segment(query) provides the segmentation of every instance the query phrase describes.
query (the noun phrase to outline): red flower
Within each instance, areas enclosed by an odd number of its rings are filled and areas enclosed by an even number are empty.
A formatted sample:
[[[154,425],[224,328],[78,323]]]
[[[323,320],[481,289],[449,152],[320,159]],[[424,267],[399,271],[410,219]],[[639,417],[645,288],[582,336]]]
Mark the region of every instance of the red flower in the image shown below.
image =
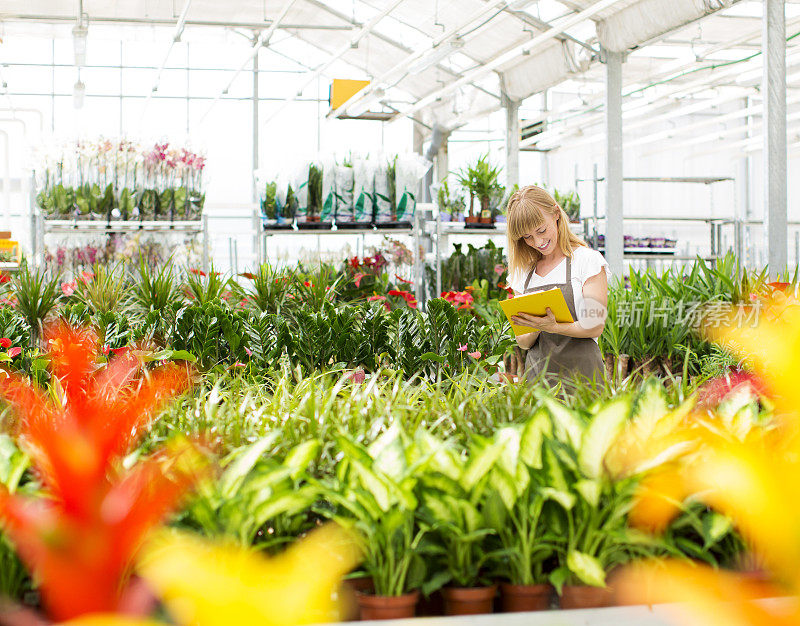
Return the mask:
[[[14,376],[0,382],[0,391],[18,413],[18,435],[21,446],[26,450],[48,495],[42,497],[25,496],[0,490],[0,518],[23,559],[39,581],[44,603],[54,621],[68,620],[84,614],[116,612],[134,556],[146,533],[172,509],[196,477],[196,464],[187,461],[188,450],[159,454],[126,471],[121,462],[142,429],[170,397],[189,386],[188,370],[174,365],[140,375],[140,361],[129,353],[98,369],[99,344],[93,331],[62,326],[45,334],[50,350],[52,377],[60,381],[64,399],[57,402],[22,378]]]
[[[730,372],[729,374],[710,380],[698,389],[698,405],[706,407],[715,407],[726,398],[725,397],[735,390],[743,388],[747,388],[752,394],[765,395],[766,390],[762,382],[752,374],[745,372]]]
[[[249,272],[245,272],[240,274],[240,276],[248,279],[253,280],[257,278],[257,275],[253,273]]]
[[[18,356],[21,352],[22,351],[21,347],[10,347],[7,352],[8,356],[13,358],[14,357]]]
[[[0,347],[7,348],[11,347],[12,343],[10,339],[8,338],[2,337],[4,338],[0,338]]]
[[[367,298],[368,301],[380,301],[382,302],[384,307],[388,312],[392,309],[386,301],[386,297],[381,295],[380,295],[375,294]]]
[[[359,268],[361,264],[357,256],[354,256],[348,260],[348,264],[351,268],[355,270]]]
[[[397,296],[403,298],[408,306],[415,309],[417,308],[417,302],[415,296],[411,293],[406,291],[396,290],[390,290],[387,295]]]
[[[347,379],[352,381],[355,383],[363,383],[365,380],[365,373],[363,369],[359,368],[350,372],[347,376]]]
[[[73,295],[78,285],[77,279],[69,282],[63,283],[61,285],[62,292],[65,296],[69,297],[69,296]]]
[[[0,284],[2,283],[6,283],[10,282],[11,278],[10,275],[3,272],[0,272]]]
[[[413,281],[409,280],[403,278],[397,274],[395,274],[395,279],[402,283],[409,284],[413,284]]]
[[[87,283],[95,278],[95,274],[93,272],[87,271],[82,271],[81,274],[81,278],[82,282]]]
[[[102,349],[102,353],[105,355],[108,355],[110,351],[110,347],[108,345],[104,345]]]
[[[354,277],[354,281],[357,288],[360,287],[360,283],[362,279],[367,275],[363,273],[357,273]]]
[[[193,268],[189,269],[190,273],[204,277],[208,276],[207,275],[206,273],[196,268]]]
[[[303,284],[304,286],[309,288],[313,287],[313,283],[309,281],[304,281]]]
[[[790,286],[790,283],[784,282],[772,282],[766,284],[776,291],[783,291],[785,294]]]
[[[514,292],[512,288],[507,286],[503,283],[498,283],[498,288],[499,288],[505,291],[509,294],[509,298],[513,298]]]

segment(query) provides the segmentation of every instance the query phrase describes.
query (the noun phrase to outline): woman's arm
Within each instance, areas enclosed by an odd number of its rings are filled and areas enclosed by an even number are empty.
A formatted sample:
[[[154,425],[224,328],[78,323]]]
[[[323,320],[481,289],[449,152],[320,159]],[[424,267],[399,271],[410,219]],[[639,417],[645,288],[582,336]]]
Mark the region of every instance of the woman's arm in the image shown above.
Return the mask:
[[[536,331],[516,336],[516,340],[519,347],[524,350],[529,350],[535,343],[540,333],[538,330]]]
[[[583,310],[578,312],[579,321],[568,323],[557,322],[552,312],[548,307],[546,316],[539,317],[521,313],[516,315],[515,323],[547,332],[578,338],[593,338],[598,337],[602,334],[605,323],[608,292],[605,270],[586,280],[583,289]],[[529,336],[522,335],[518,338],[518,344],[522,347],[521,339]]]

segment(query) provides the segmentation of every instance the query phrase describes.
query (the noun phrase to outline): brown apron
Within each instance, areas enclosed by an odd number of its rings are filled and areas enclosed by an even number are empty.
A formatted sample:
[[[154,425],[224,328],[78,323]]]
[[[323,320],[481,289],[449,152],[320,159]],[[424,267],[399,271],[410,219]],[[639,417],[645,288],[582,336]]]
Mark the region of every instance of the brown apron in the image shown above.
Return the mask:
[[[527,380],[532,380],[544,373],[549,382],[553,383],[562,378],[570,379],[580,374],[590,379],[601,380],[604,374],[604,365],[598,345],[592,338],[577,338],[541,331],[533,347],[527,351],[525,367]],[[571,281],[571,259],[566,257],[566,283],[562,284],[553,283],[529,289],[528,286],[535,270],[535,266],[530,272],[525,283],[523,293],[526,294],[558,287],[562,293],[574,320],[578,320]]]

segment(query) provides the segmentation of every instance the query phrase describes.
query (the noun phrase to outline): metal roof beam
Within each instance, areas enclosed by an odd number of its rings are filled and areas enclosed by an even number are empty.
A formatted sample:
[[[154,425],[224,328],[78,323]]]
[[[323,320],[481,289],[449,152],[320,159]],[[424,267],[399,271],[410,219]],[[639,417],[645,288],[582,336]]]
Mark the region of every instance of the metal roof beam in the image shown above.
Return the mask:
[[[505,8],[505,12],[513,16],[527,24],[541,30],[546,30],[552,28],[552,24],[537,18],[527,13],[509,8]],[[576,44],[593,53],[599,55],[599,50],[569,34],[563,33],[555,38],[562,41],[571,41]]]
[[[375,79],[367,87],[356,94],[334,111],[329,113],[327,117],[339,117],[350,107],[361,101],[370,95],[377,89],[381,87],[386,88],[386,83],[390,82],[400,71],[403,75],[398,78],[396,83],[408,74],[408,68],[415,62],[435,48],[451,39],[457,38],[460,31],[466,28],[475,22],[483,19],[489,14],[496,11],[505,4],[505,0],[500,2],[493,2],[475,12],[457,26],[446,31],[431,41],[431,48],[424,48],[413,51],[409,51],[409,55]]]
[[[360,41],[365,37],[370,34],[378,23],[400,5],[405,0],[396,0],[367,21],[351,40],[332,55],[323,63],[310,73],[311,75],[292,96],[267,119],[265,123],[268,123],[278,115],[292,102],[301,96],[303,92],[313,81],[351,49],[357,47]]]
[[[414,105],[402,111],[402,115],[408,116],[423,108],[463,86],[481,78],[518,57],[537,48],[554,39],[572,27],[623,1],[624,0],[598,0],[588,8],[568,16],[561,20],[559,24],[536,36],[529,41],[505,51],[479,67],[467,73],[461,78],[433,92],[422,98]]]
[[[92,24],[130,25],[137,26],[170,26],[174,24],[174,20],[155,18],[144,18],[105,16],[104,17],[92,16]],[[242,28],[256,30],[261,30],[272,25],[273,21],[269,20],[262,22],[249,22],[214,20],[187,19],[185,25],[195,27],[219,27]],[[33,14],[2,14],[2,21],[7,22],[26,22],[30,21],[48,23],[74,22],[74,17],[55,15]],[[327,30],[350,31],[354,28],[352,24],[334,25],[323,25],[286,23],[279,26],[280,30]]]

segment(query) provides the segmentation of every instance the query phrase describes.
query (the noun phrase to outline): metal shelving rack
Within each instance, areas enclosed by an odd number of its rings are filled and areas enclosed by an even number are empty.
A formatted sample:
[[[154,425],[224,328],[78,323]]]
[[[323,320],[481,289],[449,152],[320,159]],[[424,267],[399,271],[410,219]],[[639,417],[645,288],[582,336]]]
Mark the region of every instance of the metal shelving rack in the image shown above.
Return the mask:
[[[737,252],[741,249],[740,235],[741,229],[738,225],[738,220],[730,217],[640,216],[632,216],[624,215],[623,221],[686,222],[705,223],[709,229],[710,254],[705,259],[712,260],[724,255],[722,236],[722,228],[727,225],[734,225],[734,245]],[[624,177],[623,182],[690,184],[705,185],[709,192],[709,212],[714,213],[714,187],[716,183],[735,182],[734,177],[722,176],[672,176],[670,177]],[[584,218],[584,239],[598,249],[597,238],[598,223],[606,218],[598,214],[598,184],[606,179],[598,175],[598,167],[595,163],[592,178],[579,178],[576,167],[575,188],[582,182],[592,182],[593,200],[592,215]],[[623,255],[624,260],[649,260],[662,258],[679,261],[694,261],[698,256],[657,253],[648,253],[644,255],[640,252],[630,252]],[[590,233],[589,223],[594,223]]]
[[[421,251],[422,241],[424,236],[423,227],[423,215],[431,206],[418,202],[411,228],[385,228],[349,229],[345,228],[317,229],[273,229],[263,228],[260,212],[256,208],[253,218],[259,266],[267,259],[268,245],[269,240],[274,237],[292,237],[301,236],[317,238],[317,245],[318,257],[321,261],[321,242],[323,237],[358,237],[362,256],[364,252],[367,236],[395,236],[400,235],[412,237],[413,268],[414,286],[419,301],[424,303],[424,256]]]
[[[63,220],[53,220],[45,219],[37,209],[32,214],[32,257],[37,265],[43,265],[44,241],[45,234],[65,234],[98,235],[117,233],[129,233],[148,232],[146,233],[201,235],[203,241],[202,270],[207,273],[210,267],[209,235],[208,230],[208,217],[204,214],[200,220],[190,221],[167,221]]]

